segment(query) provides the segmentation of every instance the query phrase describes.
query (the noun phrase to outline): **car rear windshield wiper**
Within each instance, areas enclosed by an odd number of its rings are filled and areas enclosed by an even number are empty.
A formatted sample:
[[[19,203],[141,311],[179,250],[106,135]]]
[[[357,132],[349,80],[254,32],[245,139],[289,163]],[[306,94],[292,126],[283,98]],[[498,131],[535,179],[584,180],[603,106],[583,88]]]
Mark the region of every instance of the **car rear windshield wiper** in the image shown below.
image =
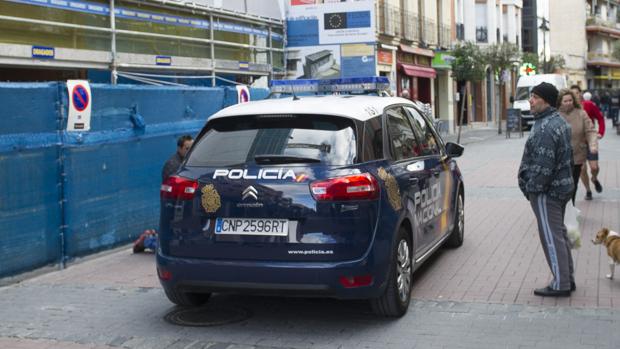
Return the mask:
[[[319,159],[307,157],[290,155],[270,154],[261,154],[254,157],[256,163],[266,164],[297,163],[318,163],[322,161]]]

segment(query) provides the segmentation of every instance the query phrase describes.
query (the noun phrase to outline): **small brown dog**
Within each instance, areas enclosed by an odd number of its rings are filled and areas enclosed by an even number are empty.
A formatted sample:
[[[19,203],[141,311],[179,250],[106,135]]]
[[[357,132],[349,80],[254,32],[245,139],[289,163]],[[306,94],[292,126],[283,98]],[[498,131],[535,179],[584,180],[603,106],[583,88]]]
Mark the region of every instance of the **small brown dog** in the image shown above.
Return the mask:
[[[607,253],[609,257],[609,262],[610,274],[605,276],[609,279],[613,279],[614,276],[615,264],[620,264],[620,234],[614,231],[612,231],[606,228],[602,228],[597,234],[595,238],[592,241],[593,244],[604,244],[607,249]]]

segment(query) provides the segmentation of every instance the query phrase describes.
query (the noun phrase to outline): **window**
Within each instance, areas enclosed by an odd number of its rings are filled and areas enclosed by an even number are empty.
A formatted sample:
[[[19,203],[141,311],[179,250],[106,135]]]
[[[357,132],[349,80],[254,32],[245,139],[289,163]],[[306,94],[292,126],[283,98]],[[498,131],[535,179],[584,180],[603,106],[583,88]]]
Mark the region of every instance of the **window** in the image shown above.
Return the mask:
[[[421,155],[423,156],[436,155],[440,154],[440,149],[438,143],[434,134],[431,128],[425,118],[419,113],[414,108],[406,107],[411,122],[416,133],[417,138],[419,139]]]
[[[317,159],[323,164],[330,165],[352,165],[356,160],[357,152],[355,130],[353,122],[347,119],[314,115],[258,115],[223,118],[212,122],[208,124],[209,130],[198,139],[188,159],[187,166],[232,166],[255,162],[254,157],[258,155],[286,155]]]
[[[386,112],[388,119],[388,130],[391,144],[391,150],[394,160],[400,160],[418,156],[420,155],[419,146],[407,117],[403,109],[399,107],[390,109]]]
[[[381,122],[382,120],[380,115],[365,122],[364,131],[364,139],[362,147],[364,162],[376,160],[384,158],[383,151],[383,130]]]

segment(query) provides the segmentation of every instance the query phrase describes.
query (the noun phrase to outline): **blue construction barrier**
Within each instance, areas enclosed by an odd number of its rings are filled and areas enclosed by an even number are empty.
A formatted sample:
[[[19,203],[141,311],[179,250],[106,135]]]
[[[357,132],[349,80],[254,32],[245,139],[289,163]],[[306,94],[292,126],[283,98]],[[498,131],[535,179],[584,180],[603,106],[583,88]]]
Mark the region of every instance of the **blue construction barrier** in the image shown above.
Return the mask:
[[[189,88],[91,84],[92,98],[91,130],[87,132],[66,132],[68,96],[65,83],[20,84],[0,83],[0,182],[3,188],[0,193],[0,278],[50,264],[63,263],[69,259],[122,244],[135,239],[144,229],[157,227],[159,211],[159,191],[162,165],[176,149],[176,138],[183,134],[196,135],[209,117],[222,108],[237,103],[235,88]],[[261,99],[268,95],[266,89],[251,89],[251,100]]]

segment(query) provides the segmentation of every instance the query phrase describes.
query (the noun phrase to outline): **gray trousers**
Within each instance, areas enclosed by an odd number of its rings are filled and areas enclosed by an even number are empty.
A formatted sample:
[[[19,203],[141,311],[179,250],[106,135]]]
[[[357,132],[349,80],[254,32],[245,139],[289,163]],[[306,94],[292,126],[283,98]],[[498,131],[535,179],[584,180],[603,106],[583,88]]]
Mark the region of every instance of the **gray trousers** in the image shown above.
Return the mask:
[[[530,193],[529,200],[537,219],[539,234],[545,256],[554,278],[552,282],[549,286],[555,290],[569,290],[574,279],[574,270],[571,250],[566,228],[564,224],[564,215],[566,204],[560,201],[554,199],[545,194],[535,195]]]

